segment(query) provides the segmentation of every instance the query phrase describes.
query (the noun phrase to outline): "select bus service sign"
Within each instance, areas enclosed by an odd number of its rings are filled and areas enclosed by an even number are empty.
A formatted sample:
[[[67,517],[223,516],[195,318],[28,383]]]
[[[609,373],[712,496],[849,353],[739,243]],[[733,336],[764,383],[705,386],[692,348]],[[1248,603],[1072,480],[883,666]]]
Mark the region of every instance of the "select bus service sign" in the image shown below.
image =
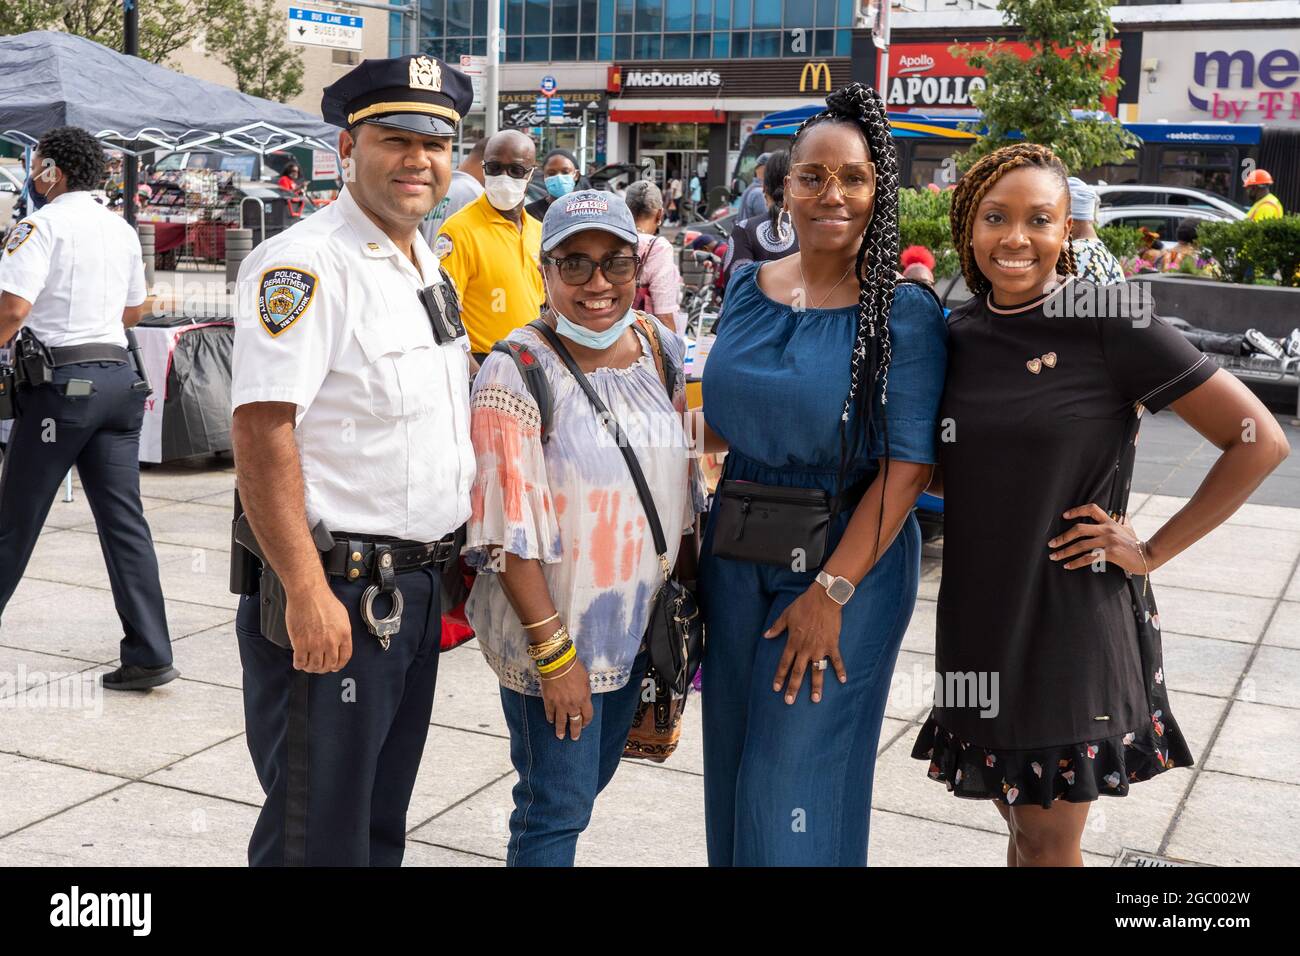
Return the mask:
[[[288,7],[288,41],[295,43],[361,51],[362,43],[363,17],[357,16],[292,7]]]

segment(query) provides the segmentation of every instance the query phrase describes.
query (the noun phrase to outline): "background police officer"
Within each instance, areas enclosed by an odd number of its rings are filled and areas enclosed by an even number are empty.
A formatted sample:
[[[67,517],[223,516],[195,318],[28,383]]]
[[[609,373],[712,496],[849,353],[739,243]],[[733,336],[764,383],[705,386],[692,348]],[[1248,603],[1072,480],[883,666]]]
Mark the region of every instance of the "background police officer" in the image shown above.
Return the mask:
[[[0,262],[0,344],[24,329],[20,338],[35,337],[23,366],[29,374],[15,393],[16,412],[0,479],[0,615],[21,579],[59,484],[74,462],[95,519],[116,606],[124,628],[120,667],[103,678],[104,688],[128,690],[158,686],[179,676],[174,668],[156,555],[139,496],[138,446],[148,388],[130,362],[125,328],[139,322],[146,294],[141,248],[133,228],[96,202],[89,191],[104,181],[104,155],[100,142],[83,128],[65,127],[49,131],[38,144],[27,189],[34,212],[12,229]]]
[[[262,579],[261,600],[246,595],[238,613],[248,745],[267,798],[248,849],[252,865],[399,865],[404,853],[407,808],[427,735],[437,669],[440,629],[438,563],[455,553],[450,534],[467,520],[474,463],[468,429],[468,345],[451,312],[436,260],[417,227],[449,187],[452,136],[473,98],[470,82],[464,75],[432,57],[367,60],[324,91],[324,119],[345,128],[338,141],[347,181],[336,202],[260,246],[241,267],[233,368],[234,448],[240,497],[260,549],[282,585]],[[278,603],[283,590],[283,648],[262,613]]]

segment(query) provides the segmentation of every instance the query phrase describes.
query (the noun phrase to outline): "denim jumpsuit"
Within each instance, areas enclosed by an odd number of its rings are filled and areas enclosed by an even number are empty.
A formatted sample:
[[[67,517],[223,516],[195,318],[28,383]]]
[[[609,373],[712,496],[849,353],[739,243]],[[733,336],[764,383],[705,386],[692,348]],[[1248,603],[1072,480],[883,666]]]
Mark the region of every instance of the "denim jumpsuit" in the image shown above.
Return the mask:
[[[800,573],[780,566],[720,558],[711,553],[716,513],[711,513],[704,540],[700,578],[708,640],[703,682],[703,703],[707,844],[710,865],[866,865],[871,787],[881,722],[897,653],[912,613],[919,583],[920,531],[912,514],[843,609],[839,648],[849,679],[843,686],[828,668],[821,703],[811,703],[808,671],[793,706],[771,687],[788,635],[766,640],[761,636],[787,606],[813,583],[818,567]],[[768,298],[757,285],[758,263],[738,268],[727,290],[723,315],[703,379],[704,413],[710,427],[729,441],[725,478],[835,492],[840,460],[840,425],[858,316],[858,307],[797,310]],[[886,417],[890,460],[934,464],[938,409],[946,367],[946,330],[941,310],[927,292],[911,284],[899,284],[888,323],[892,350],[885,405],[875,382],[874,422]],[[866,456],[851,463],[845,487],[872,477],[885,453],[884,431],[873,424]],[[848,509],[832,523],[826,554],[832,554],[853,513]],[[859,427],[854,413],[846,427]]]

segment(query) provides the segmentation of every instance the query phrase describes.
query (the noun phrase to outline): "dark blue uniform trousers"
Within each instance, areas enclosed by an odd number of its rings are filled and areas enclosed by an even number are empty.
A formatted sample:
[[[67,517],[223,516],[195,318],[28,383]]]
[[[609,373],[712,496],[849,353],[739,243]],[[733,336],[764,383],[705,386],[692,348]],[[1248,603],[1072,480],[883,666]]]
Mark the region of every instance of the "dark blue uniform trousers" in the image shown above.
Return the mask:
[[[140,500],[138,451],[146,394],[131,387],[139,378],[129,364],[103,362],[64,366],[54,370],[54,385],[22,386],[16,391],[16,412],[0,477],[0,616],[23,575],[58,488],[71,466],[76,465],[97,529],[117,611],[124,630],[120,656],[122,664],[156,668],[173,663],[156,554]],[[73,378],[93,380],[96,393],[86,398],[66,397],[57,388]]]
[[[405,602],[400,630],[385,651],[360,618],[360,602],[368,582],[329,577],[330,588],[347,609],[352,625],[352,657],[342,671],[314,675],[292,668],[292,651],[275,645],[260,634],[258,595],[244,596],[235,621],[242,663],[247,742],[266,799],[250,840],[249,859],[252,866],[400,866],[404,854],[407,811],[428,732],[436,679],[441,628],[439,578],[435,569],[419,569],[396,577]],[[388,599],[376,598],[375,614],[387,614]]]

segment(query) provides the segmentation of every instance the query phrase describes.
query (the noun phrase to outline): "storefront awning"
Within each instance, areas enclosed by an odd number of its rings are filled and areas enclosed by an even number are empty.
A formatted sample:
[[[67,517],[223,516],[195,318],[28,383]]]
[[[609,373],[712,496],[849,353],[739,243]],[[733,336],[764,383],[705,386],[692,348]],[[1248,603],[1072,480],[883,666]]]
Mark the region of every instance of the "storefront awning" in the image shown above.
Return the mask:
[[[722,124],[727,121],[725,111],[713,109],[673,109],[611,109],[609,116],[610,122],[631,124],[644,123],[687,123]]]

